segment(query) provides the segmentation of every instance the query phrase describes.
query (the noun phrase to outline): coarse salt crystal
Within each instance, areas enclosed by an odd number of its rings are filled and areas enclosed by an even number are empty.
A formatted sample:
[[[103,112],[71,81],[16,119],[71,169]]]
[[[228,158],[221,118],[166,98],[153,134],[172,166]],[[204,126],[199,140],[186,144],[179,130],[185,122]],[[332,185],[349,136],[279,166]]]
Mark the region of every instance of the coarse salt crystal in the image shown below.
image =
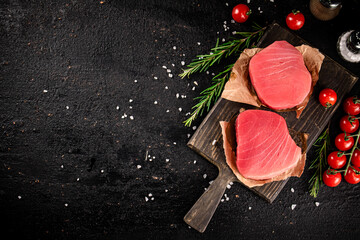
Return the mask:
[[[173,74],[169,73],[168,75],[171,79],[173,76]]]
[[[166,162],[169,162],[169,159],[165,159]]]
[[[198,127],[194,126],[192,128],[193,130],[197,130],[195,129]]]
[[[165,192],[168,192],[168,189],[165,189]]]
[[[170,110],[166,110],[167,114],[169,111]]]
[[[197,161],[195,159],[193,163],[196,164]]]
[[[132,109],[134,107],[130,106],[129,105],[129,109]]]
[[[226,187],[228,188],[226,189],[230,189],[231,187],[231,185],[229,183]]]
[[[228,183],[231,185],[233,185],[233,182]]]
[[[119,110],[119,106],[116,106],[116,109]]]
[[[19,195],[18,198],[19,199],[23,198]]]
[[[135,80],[133,81],[136,83],[139,81]]]
[[[209,74],[209,71],[206,71],[206,74]]]
[[[155,159],[157,157],[153,156],[152,158]]]
[[[43,90],[44,93],[47,93],[49,91],[47,90]]]
[[[226,6],[228,6],[228,3],[225,3]]]
[[[173,49],[176,50],[176,46],[173,46]]]
[[[198,42],[196,43],[199,45],[202,43]]]
[[[215,145],[217,141],[215,138],[212,142],[212,145]]]
[[[132,101],[133,103],[133,99],[129,99],[130,104]]]
[[[208,174],[203,174],[203,178],[206,179],[207,175]]]
[[[64,166],[62,165],[59,167],[64,168]]]
[[[176,142],[173,142],[174,145],[176,145]]]
[[[165,89],[168,89],[168,86],[165,86]]]
[[[101,173],[104,173],[104,170],[101,170]]]
[[[225,42],[225,38],[222,38],[222,42]]]
[[[291,188],[291,192],[294,192],[294,188]]]
[[[162,68],[166,69],[168,68],[164,65],[163,67],[162,65]]]
[[[270,2],[274,2],[274,0],[270,0]]]
[[[79,179],[81,178],[77,178],[77,181],[81,180]]]
[[[291,207],[292,210],[294,210],[296,206],[296,204],[292,204]]]
[[[224,202],[224,199],[221,199],[221,202]]]
[[[315,202],[315,204],[317,207],[321,204],[319,202]]]
[[[132,116],[129,117],[131,118],[129,119],[134,120],[134,117]]]
[[[180,94],[179,96],[179,93],[176,93],[176,98],[179,98]]]
[[[182,109],[182,108],[178,108],[178,109],[181,113]]]
[[[250,2],[250,0],[247,0],[248,5]]]
[[[253,208],[249,206],[249,210],[251,210]]]
[[[176,64],[172,63],[172,66],[175,67],[175,65]]]
[[[192,92],[193,91],[196,89],[195,86],[192,88]]]
[[[147,202],[149,200],[148,197],[145,196],[145,201]]]
[[[148,196],[151,197],[153,196],[152,193],[149,193]]]
[[[186,98],[186,95],[181,95],[181,98]]]
[[[69,109],[69,106],[66,106],[66,109]]]
[[[155,76],[154,75],[154,79],[157,80],[159,78]]]
[[[183,61],[181,61],[181,65],[183,65],[184,67],[185,63],[184,61]]]
[[[214,74],[216,73],[211,73],[212,76],[216,75]]]
[[[235,19],[234,21],[232,18],[231,23],[235,23]]]
[[[209,184],[210,186],[213,182],[213,180],[209,182]]]
[[[137,169],[140,169],[142,166],[141,165],[137,165]]]
[[[68,203],[63,204],[66,206],[64,207],[68,207]]]
[[[196,81],[193,82],[193,83],[198,86],[198,82]]]
[[[154,197],[152,197],[151,199],[153,202],[154,198]]]
[[[154,101],[154,104],[158,104],[158,102],[156,101]]]
[[[235,31],[233,31],[232,34],[234,35],[238,32]]]
[[[169,69],[165,70],[169,73],[171,72],[171,69]]]

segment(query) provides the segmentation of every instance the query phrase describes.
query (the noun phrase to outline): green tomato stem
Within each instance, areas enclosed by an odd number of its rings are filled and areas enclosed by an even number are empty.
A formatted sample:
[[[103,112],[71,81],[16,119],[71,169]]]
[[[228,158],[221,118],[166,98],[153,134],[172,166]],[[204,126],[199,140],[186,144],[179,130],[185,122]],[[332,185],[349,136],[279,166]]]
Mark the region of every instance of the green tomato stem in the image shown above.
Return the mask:
[[[343,175],[346,175],[349,167],[350,167],[351,160],[354,152],[355,150],[356,148],[357,150],[357,146],[359,142],[360,134],[360,128],[358,132],[358,133],[352,136],[356,137],[356,139],[353,147],[350,153],[349,161],[348,162],[345,170],[345,174]]]

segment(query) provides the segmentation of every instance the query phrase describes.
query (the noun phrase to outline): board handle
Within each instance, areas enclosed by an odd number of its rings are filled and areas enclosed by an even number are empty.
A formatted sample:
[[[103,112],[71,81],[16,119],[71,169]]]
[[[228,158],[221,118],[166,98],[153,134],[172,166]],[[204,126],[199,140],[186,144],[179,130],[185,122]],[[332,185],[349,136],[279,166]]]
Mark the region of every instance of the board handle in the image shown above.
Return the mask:
[[[184,221],[190,226],[196,230],[202,233],[204,232],[212,217],[226,189],[227,185],[231,182],[234,177],[232,172],[229,168],[219,169],[219,175],[197,201],[185,216]]]

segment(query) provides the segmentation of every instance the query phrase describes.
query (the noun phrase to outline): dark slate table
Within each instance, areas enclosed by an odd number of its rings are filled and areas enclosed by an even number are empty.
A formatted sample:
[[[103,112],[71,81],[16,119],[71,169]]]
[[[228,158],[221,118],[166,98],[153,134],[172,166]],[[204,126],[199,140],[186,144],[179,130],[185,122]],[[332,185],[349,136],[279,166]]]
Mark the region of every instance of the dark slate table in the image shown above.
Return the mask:
[[[189,79],[179,79],[183,62],[187,64],[198,54],[207,53],[219,37],[228,40],[234,31],[250,30],[252,21],[264,26],[275,21],[285,27],[285,16],[293,9],[300,9],[306,17],[306,24],[297,34],[358,76],[360,76],[360,65],[346,62],[336,53],[336,42],[341,33],[359,27],[359,1],[346,1],[338,17],[328,22],[321,22],[310,14],[308,1],[250,1],[249,6],[254,10],[251,18],[244,24],[231,24],[231,11],[233,6],[242,1],[211,1],[205,0],[183,1],[98,1],[73,0],[45,1],[5,0],[0,3],[0,45],[0,115],[1,125],[0,152],[0,207],[3,235],[10,239],[111,239],[300,239],[356,239],[360,233],[359,200],[360,188],[343,182],[338,188],[321,188],[318,198],[314,199],[308,193],[308,182],[312,174],[307,168],[301,178],[292,178],[271,205],[239,184],[235,184],[226,191],[228,199],[220,204],[205,233],[201,234],[190,228],[183,222],[183,217],[217,174],[217,168],[185,146],[194,129],[182,125],[195,102],[191,100],[210,84],[211,74],[221,68],[216,67],[208,74],[198,74]],[[339,131],[336,123],[343,113],[340,108],[333,119],[332,136]],[[350,94],[360,95],[360,83],[357,83]],[[307,156],[311,160],[315,155],[313,149]],[[193,123],[197,126],[202,122],[202,117]],[[230,29],[224,30],[224,20]]]

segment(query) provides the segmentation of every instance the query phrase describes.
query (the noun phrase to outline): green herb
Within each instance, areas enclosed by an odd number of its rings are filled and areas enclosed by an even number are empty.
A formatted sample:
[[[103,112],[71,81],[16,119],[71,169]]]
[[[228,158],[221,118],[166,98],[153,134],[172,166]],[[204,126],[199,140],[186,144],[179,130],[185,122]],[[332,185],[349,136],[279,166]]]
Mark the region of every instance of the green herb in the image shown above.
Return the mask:
[[[179,76],[182,78],[188,77],[192,74],[198,72],[203,72],[207,70],[216,63],[219,63],[221,59],[226,58],[242,51],[246,48],[250,48],[251,44],[255,41],[257,42],[263,34],[265,29],[256,24],[253,26],[254,32],[239,32],[235,34],[244,37],[239,39],[234,38],[227,42],[219,45],[219,40],[218,38],[214,48],[212,48],[210,54],[202,55],[198,55],[187,67]],[[199,97],[195,98],[199,102],[191,109],[195,109],[189,118],[184,121],[185,126],[191,126],[192,122],[207,109],[208,112],[212,104],[218,99],[221,94],[225,84],[230,76],[231,70],[234,64],[228,66],[221,72],[212,78],[212,85],[201,92]]]
[[[324,131],[318,138],[314,144],[313,146],[317,148],[316,152],[317,156],[313,161],[310,166],[309,169],[315,169],[314,173],[310,180],[309,179],[310,187],[310,195],[316,198],[318,194],[320,188],[323,182],[322,176],[323,172],[326,167],[327,151],[330,147],[329,126],[324,130]]]

